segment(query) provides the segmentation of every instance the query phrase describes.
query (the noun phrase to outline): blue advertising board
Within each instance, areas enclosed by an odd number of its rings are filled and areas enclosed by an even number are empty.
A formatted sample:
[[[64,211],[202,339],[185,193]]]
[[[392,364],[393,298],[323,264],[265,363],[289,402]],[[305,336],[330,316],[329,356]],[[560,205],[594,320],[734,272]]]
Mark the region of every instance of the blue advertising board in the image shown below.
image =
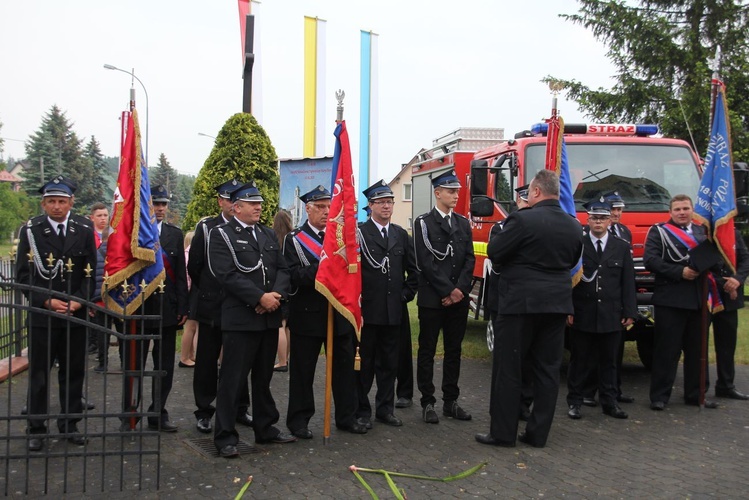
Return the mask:
[[[294,227],[300,225],[306,218],[306,212],[303,204],[298,197],[310,191],[319,185],[323,185],[330,191],[333,157],[326,157],[291,159],[279,159],[280,187],[279,204],[281,208],[290,211]]]

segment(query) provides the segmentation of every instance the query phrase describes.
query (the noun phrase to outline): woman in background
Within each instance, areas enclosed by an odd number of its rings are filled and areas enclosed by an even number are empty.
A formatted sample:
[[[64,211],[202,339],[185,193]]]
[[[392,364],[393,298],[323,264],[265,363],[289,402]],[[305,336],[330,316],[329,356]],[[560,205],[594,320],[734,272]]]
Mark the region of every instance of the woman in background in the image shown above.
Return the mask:
[[[197,344],[199,323],[194,317],[194,312],[196,308],[195,300],[198,298],[197,289],[193,290],[191,286],[191,280],[188,273],[187,280],[189,295],[189,306],[188,319],[184,324],[181,342],[181,349],[180,360],[177,366],[185,368],[194,368],[195,364],[195,352]],[[192,239],[195,233],[193,230],[186,234],[184,239],[185,255],[185,264],[188,261],[189,251]]]
[[[283,316],[282,325],[279,329],[279,337],[277,354],[278,362],[274,367],[274,371],[281,372],[288,372],[288,367],[289,350],[290,346],[289,341],[290,333],[289,328],[286,326],[289,313],[289,309],[288,302],[284,302],[281,307]],[[273,224],[272,228],[278,237],[279,242],[283,243],[287,234],[293,229],[291,216],[288,211],[281,209],[274,218]]]

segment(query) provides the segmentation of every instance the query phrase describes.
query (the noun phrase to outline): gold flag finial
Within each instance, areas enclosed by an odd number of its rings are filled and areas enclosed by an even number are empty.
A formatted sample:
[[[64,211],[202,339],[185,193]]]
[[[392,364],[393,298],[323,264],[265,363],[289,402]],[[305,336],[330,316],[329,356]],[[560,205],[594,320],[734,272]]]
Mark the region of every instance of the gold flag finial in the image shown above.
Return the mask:
[[[548,86],[551,92],[554,96],[558,95],[565,87],[564,83],[560,80],[554,79],[552,79],[548,81]]]

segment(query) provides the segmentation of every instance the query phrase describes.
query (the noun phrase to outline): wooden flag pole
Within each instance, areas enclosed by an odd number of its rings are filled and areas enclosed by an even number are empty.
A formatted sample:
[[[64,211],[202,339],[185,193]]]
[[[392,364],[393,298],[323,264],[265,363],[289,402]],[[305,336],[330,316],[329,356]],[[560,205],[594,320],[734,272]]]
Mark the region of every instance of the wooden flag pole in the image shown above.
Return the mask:
[[[327,335],[326,342],[326,374],[325,391],[324,414],[323,445],[328,445],[330,442],[331,420],[332,387],[333,367],[333,306],[329,301],[328,303]]]

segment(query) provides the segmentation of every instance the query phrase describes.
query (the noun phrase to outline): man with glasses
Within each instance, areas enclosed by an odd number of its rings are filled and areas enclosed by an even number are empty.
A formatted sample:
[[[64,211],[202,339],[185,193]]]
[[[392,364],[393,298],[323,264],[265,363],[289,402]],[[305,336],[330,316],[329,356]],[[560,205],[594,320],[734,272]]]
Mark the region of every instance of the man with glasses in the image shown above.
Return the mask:
[[[370,219],[359,226],[359,230],[362,259],[362,314],[364,323],[360,344],[361,369],[357,376],[359,401],[357,415],[359,423],[371,428],[372,411],[369,395],[375,376],[377,383],[375,418],[379,422],[392,426],[402,426],[402,420],[394,415],[395,386],[399,351],[399,336],[403,319],[403,305],[414,298],[417,288],[415,261],[407,232],[401,227],[391,222],[395,195],[383,179],[363,191],[372,213]]]
[[[283,252],[289,267],[291,277],[290,310],[288,323],[290,330],[289,397],[286,425],[293,435],[302,439],[310,439],[314,436],[309,428],[309,422],[315,412],[313,385],[316,367],[321,347],[327,343],[327,331],[328,303],[325,297],[314,288],[331,202],[331,193],[321,185],[298,198],[305,204],[307,219],[301,226],[288,234],[284,242]],[[366,434],[367,428],[356,421],[357,399],[356,378],[354,370],[354,348],[355,334],[352,325],[338,313],[334,312],[333,371],[332,391],[335,404],[335,422],[338,429],[358,434]]]
[[[599,397],[604,414],[623,420],[629,416],[617,405],[617,367],[616,362],[623,328],[632,324],[637,311],[633,261],[628,243],[608,233],[610,218],[610,205],[602,198],[585,203],[588,214],[588,230],[583,239],[583,277],[573,291],[574,315],[568,316],[567,323],[571,329],[570,340],[571,355],[568,373],[568,416],[572,419],[580,419],[584,385],[592,373],[597,372]]]

